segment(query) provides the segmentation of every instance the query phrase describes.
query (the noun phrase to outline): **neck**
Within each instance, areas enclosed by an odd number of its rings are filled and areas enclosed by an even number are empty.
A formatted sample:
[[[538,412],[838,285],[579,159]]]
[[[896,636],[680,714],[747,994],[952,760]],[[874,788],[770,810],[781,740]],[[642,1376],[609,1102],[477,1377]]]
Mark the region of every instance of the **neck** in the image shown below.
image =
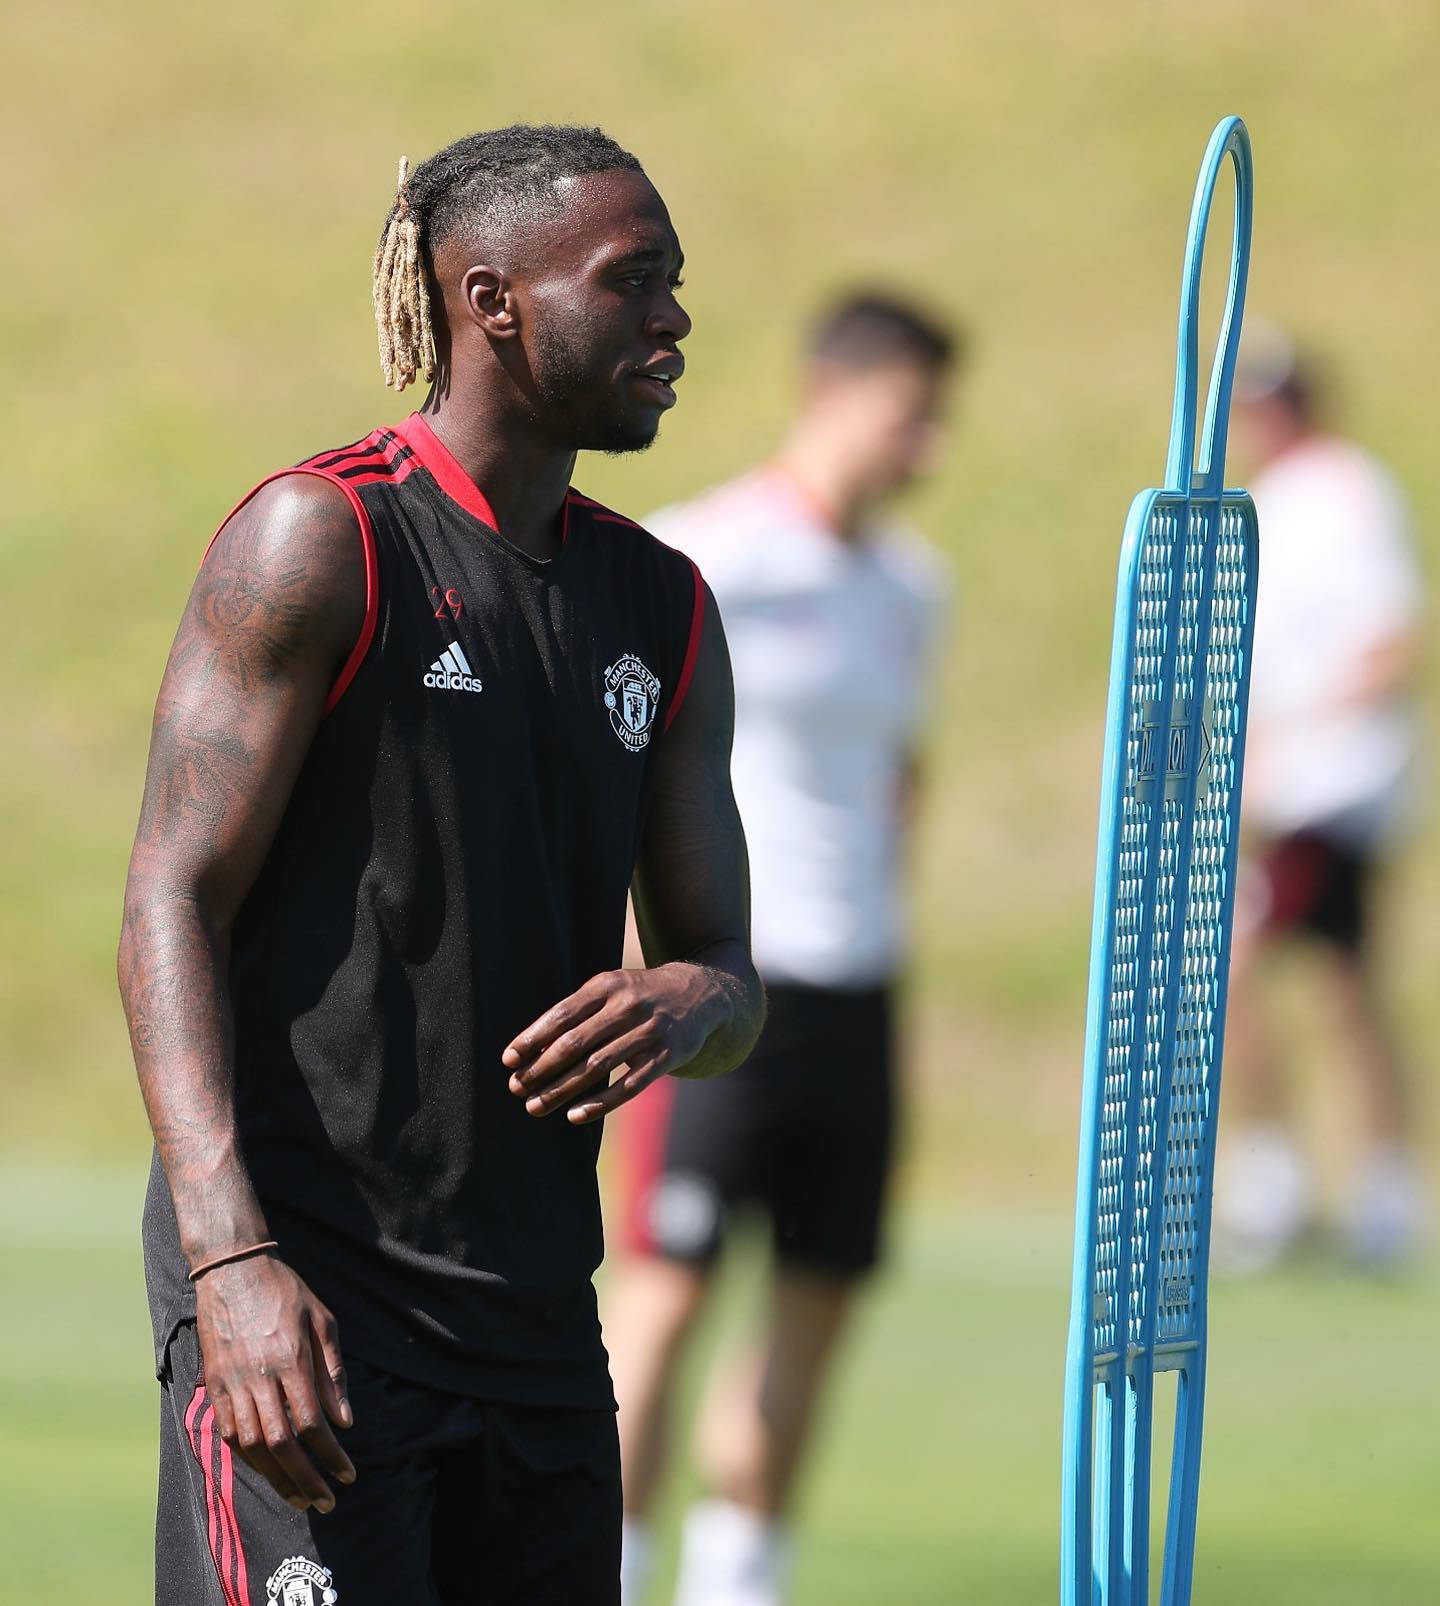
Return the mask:
[[[1270,450],[1265,460],[1266,466],[1276,463],[1300,448],[1307,445],[1316,438],[1319,432],[1310,426],[1297,423],[1293,429],[1277,436],[1272,442]]]
[[[797,486],[835,534],[848,541],[857,540],[873,509],[873,501],[845,446],[827,432],[816,430],[803,419],[797,421],[773,460]]]
[[[445,386],[435,385],[420,410],[428,425],[485,496],[507,541],[534,557],[552,557],[560,546],[563,504],[573,471],[575,452],[539,438],[533,422],[508,399],[482,384],[465,383],[451,373]]]

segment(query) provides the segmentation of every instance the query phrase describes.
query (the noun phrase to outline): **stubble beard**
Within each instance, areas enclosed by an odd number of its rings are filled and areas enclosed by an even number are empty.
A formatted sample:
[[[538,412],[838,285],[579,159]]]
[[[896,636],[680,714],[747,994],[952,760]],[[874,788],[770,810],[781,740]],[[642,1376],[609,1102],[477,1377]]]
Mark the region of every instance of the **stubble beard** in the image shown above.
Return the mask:
[[[559,423],[569,449],[599,452],[606,455],[624,455],[646,451],[657,439],[659,420],[650,427],[626,416],[612,384],[597,385],[580,355],[576,343],[551,326],[538,331],[536,389],[545,411]]]

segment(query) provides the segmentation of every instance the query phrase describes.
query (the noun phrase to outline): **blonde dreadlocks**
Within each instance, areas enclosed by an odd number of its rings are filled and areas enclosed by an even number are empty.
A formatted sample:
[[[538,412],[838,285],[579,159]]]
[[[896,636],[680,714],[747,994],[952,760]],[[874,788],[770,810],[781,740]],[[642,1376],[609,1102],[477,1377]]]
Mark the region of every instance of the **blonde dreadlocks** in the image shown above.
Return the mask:
[[[396,196],[374,257],[372,287],[381,361],[386,385],[402,392],[420,371],[428,382],[435,373],[435,343],[431,317],[427,264],[422,248],[420,223],[412,213],[408,191],[408,158],[400,157]]]
[[[410,175],[407,158],[400,159],[395,199],[388,214],[373,261],[372,287],[381,362],[386,385],[401,391],[420,374],[428,381],[435,377],[438,346],[431,311],[430,281],[435,249],[462,226],[481,237],[528,215],[557,215],[561,205],[559,180],[619,169],[642,170],[638,161],[597,128],[524,124],[472,134],[435,153]]]

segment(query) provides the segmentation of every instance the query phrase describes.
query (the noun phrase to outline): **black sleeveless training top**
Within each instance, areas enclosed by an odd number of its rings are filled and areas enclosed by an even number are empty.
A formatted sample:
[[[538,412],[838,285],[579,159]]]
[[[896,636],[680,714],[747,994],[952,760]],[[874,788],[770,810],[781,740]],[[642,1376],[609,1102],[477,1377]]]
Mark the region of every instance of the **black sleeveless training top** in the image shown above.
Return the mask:
[[[507,543],[482,495],[418,414],[401,424],[282,472],[318,474],[345,489],[359,521],[368,573],[365,628],[337,681],[268,858],[234,925],[231,968],[237,1113],[245,1160],[281,1254],[336,1313],[345,1351],[436,1388],[519,1402],[586,1407],[613,1405],[591,1278],[603,1254],[597,1183],[598,1128],[527,1116],[499,1056],[515,1033],[594,974],[621,964],[625,908],[655,755],[686,694],[699,643],[704,593],[692,564],[636,525],[571,490],[558,555],[540,562]],[[176,1324],[194,1314],[172,1208],[157,1159],[146,1204],[146,1260],[159,1363]]]

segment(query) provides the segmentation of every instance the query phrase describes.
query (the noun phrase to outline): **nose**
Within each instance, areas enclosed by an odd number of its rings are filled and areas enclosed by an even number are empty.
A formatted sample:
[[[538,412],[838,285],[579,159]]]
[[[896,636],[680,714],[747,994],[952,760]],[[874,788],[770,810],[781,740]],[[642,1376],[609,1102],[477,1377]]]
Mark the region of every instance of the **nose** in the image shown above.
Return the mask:
[[[672,290],[667,289],[650,313],[646,323],[646,333],[653,338],[666,339],[677,342],[686,338],[692,330],[692,321]]]

